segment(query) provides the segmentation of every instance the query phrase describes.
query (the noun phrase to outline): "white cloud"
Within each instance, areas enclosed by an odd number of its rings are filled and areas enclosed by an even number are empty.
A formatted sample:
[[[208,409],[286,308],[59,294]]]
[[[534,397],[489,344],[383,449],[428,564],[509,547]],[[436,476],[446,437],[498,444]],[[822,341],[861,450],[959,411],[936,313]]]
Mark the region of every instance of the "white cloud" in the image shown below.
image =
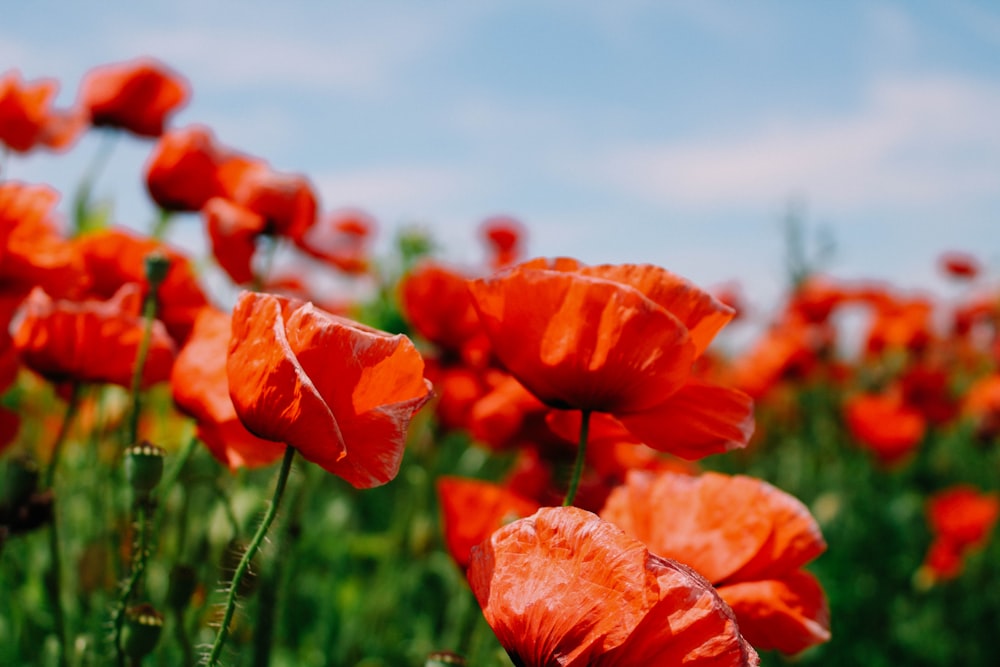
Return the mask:
[[[605,179],[625,191],[665,205],[726,209],[740,206],[770,204],[797,193],[826,209],[847,210],[882,205],[912,207],[978,196],[995,196],[1000,178],[1000,128],[995,119],[1000,117],[1000,84],[941,77],[883,81],[873,87],[864,107],[852,114],[808,120],[780,119],[733,137],[707,137],[665,144],[622,147],[591,163],[602,166],[591,177]]]

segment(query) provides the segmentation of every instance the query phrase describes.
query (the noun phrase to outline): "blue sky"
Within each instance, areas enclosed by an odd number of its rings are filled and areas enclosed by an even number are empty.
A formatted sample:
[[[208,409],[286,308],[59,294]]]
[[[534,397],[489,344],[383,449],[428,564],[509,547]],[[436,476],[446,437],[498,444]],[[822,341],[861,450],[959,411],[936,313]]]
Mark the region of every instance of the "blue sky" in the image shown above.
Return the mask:
[[[306,173],[317,186],[325,209],[359,206],[377,217],[383,244],[401,223],[427,225],[453,261],[475,262],[481,255],[475,228],[484,217],[504,213],[527,224],[531,254],[575,256],[588,262],[652,262],[706,285],[739,280],[751,302],[767,308],[781,293],[784,278],[781,218],[792,200],[802,204],[807,225],[827,227],[838,248],[827,268],[836,276],[886,278],[906,287],[940,287],[934,261],[941,250],[970,250],[997,271],[1000,262],[1000,8],[988,2],[716,2],[712,0],[587,2],[219,2],[182,0],[176,2],[16,3],[5,9],[0,29],[0,70],[16,67],[28,78],[55,77],[62,83],[61,103],[71,103],[82,75],[93,66],[146,54],[158,57],[189,78],[194,96],[173,124],[208,123],[223,143],[267,159],[278,169]],[[154,215],[139,181],[149,142],[122,140],[96,192],[115,199],[116,220],[142,229]],[[68,196],[96,149],[96,137],[87,137],[65,156],[38,155],[8,162],[9,177],[52,184]],[[178,226],[175,241],[197,246],[201,231],[193,219]]]

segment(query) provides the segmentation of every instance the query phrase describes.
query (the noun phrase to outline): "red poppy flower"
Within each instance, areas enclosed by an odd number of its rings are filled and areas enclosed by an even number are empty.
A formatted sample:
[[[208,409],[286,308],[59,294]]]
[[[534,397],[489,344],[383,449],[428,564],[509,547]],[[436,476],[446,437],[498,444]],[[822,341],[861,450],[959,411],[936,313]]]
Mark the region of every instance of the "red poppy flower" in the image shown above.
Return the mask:
[[[460,354],[469,342],[481,334],[482,329],[467,287],[468,277],[452,269],[433,262],[425,262],[406,275],[402,280],[399,287],[401,305],[406,319],[420,337],[448,351]]]
[[[800,501],[755,478],[707,473],[697,476],[663,473],[655,474],[635,472],[629,475],[626,485],[613,490],[600,514],[646,544],[653,553],[685,563],[706,577],[735,612],[742,633],[756,648],[794,653],[829,639],[829,615],[823,591],[815,577],[800,569],[827,548],[816,522]]]
[[[295,240],[297,246],[308,254],[348,274],[362,274],[368,270],[370,252],[369,245],[375,231],[375,221],[371,216],[359,210],[347,209],[331,213],[321,219],[302,236]]]
[[[844,415],[846,423],[853,437],[863,446],[873,451],[880,461],[889,465],[901,462],[911,454],[922,440],[926,429],[926,420],[919,412],[903,403],[902,398],[896,391],[883,394],[858,394],[848,399],[844,406]]]
[[[467,576],[485,617],[514,663],[526,667],[607,667],[643,665],[692,665],[743,666],[760,664],[757,654],[741,635],[729,608],[705,579],[682,564],[650,553],[643,544],[612,524],[576,507],[542,508],[533,516],[510,523],[494,533],[489,540],[474,548]]]
[[[0,143],[19,153],[25,153],[40,145],[55,150],[65,150],[75,141],[84,125],[84,120],[81,114],[75,111],[55,111],[50,108],[58,89],[58,83],[50,79],[37,80],[33,82],[23,82],[17,70],[11,70],[0,76]]]
[[[246,430],[238,418],[230,396],[226,359],[231,333],[231,316],[207,306],[199,313],[188,341],[178,355],[171,376],[171,382],[175,404],[198,421],[198,436],[216,458],[231,469],[268,465],[281,457],[284,449],[281,444],[258,438]]]
[[[0,282],[4,283],[7,289],[16,288],[24,294],[38,284],[51,294],[61,296],[71,294],[86,283],[82,259],[73,244],[61,236],[53,221],[53,210],[59,195],[54,190],[42,185],[31,186],[15,182],[0,183]]]
[[[53,382],[69,381],[117,384],[127,388],[131,386],[134,366],[144,328],[144,321],[141,315],[142,298],[138,284],[124,285],[109,301],[55,301],[40,288],[35,288],[25,301],[24,316],[14,334],[14,342],[25,365]],[[160,321],[155,321],[143,371],[142,387],[168,379],[175,354],[174,343]]]
[[[731,317],[733,311],[687,281],[658,267],[633,265],[584,267],[572,259],[535,260],[470,284],[473,301],[497,358],[526,388],[550,407],[611,413],[630,432],[651,447],[690,459],[745,446],[753,426],[752,403],[744,393],[690,378],[692,364]]]
[[[966,554],[971,550],[982,547],[989,537],[1000,515],[1000,497],[995,493],[982,493],[973,487],[965,485],[957,485],[933,495],[927,502],[928,521],[934,538],[921,569],[922,576],[930,582],[953,579],[961,574]]]
[[[237,285],[245,285],[254,281],[253,258],[256,249],[256,239],[265,229],[266,221],[259,215],[222,197],[214,197],[208,201],[202,210],[213,254],[218,264]]]
[[[93,125],[114,127],[126,130],[139,136],[156,137],[162,134],[168,116],[187,103],[189,96],[188,84],[185,79],[162,63],[150,58],[142,58],[131,61],[106,65],[90,70],[82,80],[80,94],[80,106],[88,112]]]
[[[283,237],[295,241],[301,239],[317,221],[318,201],[312,185],[305,176],[274,171],[264,163],[258,162],[241,171],[227,186],[230,200],[261,216],[266,222],[265,233]]]
[[[494,270],[509,266],[522,259],[523,251],[523,240],[526,235],[524,225],[512,217],[504,216],[498,216],[486,220],[481,224],[480,233],[489,245],[490,253],[489,265]]]
[[[321,311],[312,305],[266,294],[243,292],[235,305],[227,366],[230,394],[238,416],[249,431],[262,438],[282,442],[299,450],[303,457],[361,489],[376,486],[394,478],[401,462],[409,421],[431,396],[431,384],[424,379],[422,359],[409,339],[401,335],[391,335]]]
[[[960,252],[947,252],[942,254],[939,259],[939,263],[944,272],[948,275],[955,278],[969,280],[973,279],[980,273],[980,266],[978,260],[971,254]]]
[[[157,316],[166,326],[171,335],[179,342],[185,341],[199,312],[208,302],[188,258],[178,251],[152,238],[141,237],[122,228],[100,230],[78,238],[76,243],[93,284],[91,289],[94,294],[106,298],[115,292],[121,285],[131,282],[147,286],[145,275],[145,260],[152,252],[158,252],[169,258],[170,264],[166,277],[159,287],[159,310]]]
[[[144,170],[147,189],[154,202],[164,210],[193,212],[201,209],[213,196],[229,196],[231,188],[244,171],[259,163],[255,159],[233,152],[217,144],[212,131],[205,126],[193,125],[164,133],[156,143],[146,163]]]
[[[539,509],[539,504],[499,485],[487,481],[445,476],[437,480],[437,494],[441,506],[442,526],[448,551],[459,566],[464,570],[469,566],[472,548],[487,539],[493,532],[511,521],[529,516]]]

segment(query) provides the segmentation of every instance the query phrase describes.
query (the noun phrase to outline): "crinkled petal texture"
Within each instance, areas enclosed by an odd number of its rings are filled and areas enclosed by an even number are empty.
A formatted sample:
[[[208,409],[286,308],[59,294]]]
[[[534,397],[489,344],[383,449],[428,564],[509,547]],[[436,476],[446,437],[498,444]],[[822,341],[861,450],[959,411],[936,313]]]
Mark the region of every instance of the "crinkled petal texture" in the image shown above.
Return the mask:
[[[822,590],[811,576],[799,570],[827,548],[816,521],[800,501],[765,482],[749,477],[706,473],[697,477],[666,472],[657,474],[636,472],[629,474],[626,484],[612,491],[600,515],[645,543],[653,553],[683,562],[704,575],[723,593],[729,586],[738,585],[733,596],[741,602],[734,608],[745,636],[758,648],[775,648],[790,654],[830,638],[828,612]],[[758,635],[758,629],[767,629],[769,618],[781,618],[787,632]]]
[[[687,567],[649,553],[643,544],[595,515],[574,507],[542,508],[536,514],[503,527],[474,550],[467,576],[486,619],[516,665],[527,667],[560,667],[656,665],[758,665],[756,653],[740,634],[732,613],[707,581]]]
[[[52,381],[111,383],[127,388],[131,386],[134,365],[144,330],[144,321],[140,314],[142,299],[138,285],[131,283],[123,286],[109,302],[54,300],[40,288],[35,288],[26,299],[24,315],[14,335],[14,342],[25,365]],[[141,382],[144,387],[169,378],[175,355],[174,343],[161,322],[156,320],[153,325]]]
[[[256,436],[296,447],[304,457],[361,489],[390,481],[398,473],[410,418],[431,398],[431,386],[423,377],[423,361],[408,337],[390,335],[319,310],[312,305],[272,295],[243,292],[234,309],[227,367],[231,398],[241,421]]]
[[[178,355],[170,377],[174,401],[181,409],[195,418],[198,423],[198,435],[215,457],[231,469],[268,465],[281,457],[284,446],[273,441],[259,438],[247,431],[238,418],[230,396],[226,362],[231,330],[230,315],[206,306],[199,315],[187,343]]]
[[[641,411],[661,403],[684,384],[697,350],[682,321],[634,287],[595,276],[568,271],[533,267],[539,263],[532,262],[469,284],[482,323],[499,359],[531,392],[551,407],[582,409],[602,412]]]

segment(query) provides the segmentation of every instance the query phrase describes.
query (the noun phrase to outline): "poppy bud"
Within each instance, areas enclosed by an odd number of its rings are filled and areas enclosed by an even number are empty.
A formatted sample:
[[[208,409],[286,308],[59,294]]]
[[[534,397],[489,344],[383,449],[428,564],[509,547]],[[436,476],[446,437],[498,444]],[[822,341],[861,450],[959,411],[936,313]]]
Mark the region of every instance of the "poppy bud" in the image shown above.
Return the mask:
[[[198,584],[195,568],[186,564],[177,564],[172,567],[169,576],[169,581],[167,595],[167,603],[170,608],[181,611],[187,606]]]
[[[124,462],[126,479],[138,495],[147,495],[159,482],[162,476],[164,464],[163,460],[165,454],[164,450],[144,440],[141,444],[126,449]]]
[[[130,608],[126,612],[126,620],[123,635],[124,639],[123,644],[126,655],[137,664],[154,649],[161,634],[164,620],[162,615],[157,612],[153,606],[147,603],[143,603]]]
[[[171,262],[169,257],[159,251],[154,251],[145,257],[145,273],[151,287],[151,289],[156,289],[165,279],[169,270]]]

